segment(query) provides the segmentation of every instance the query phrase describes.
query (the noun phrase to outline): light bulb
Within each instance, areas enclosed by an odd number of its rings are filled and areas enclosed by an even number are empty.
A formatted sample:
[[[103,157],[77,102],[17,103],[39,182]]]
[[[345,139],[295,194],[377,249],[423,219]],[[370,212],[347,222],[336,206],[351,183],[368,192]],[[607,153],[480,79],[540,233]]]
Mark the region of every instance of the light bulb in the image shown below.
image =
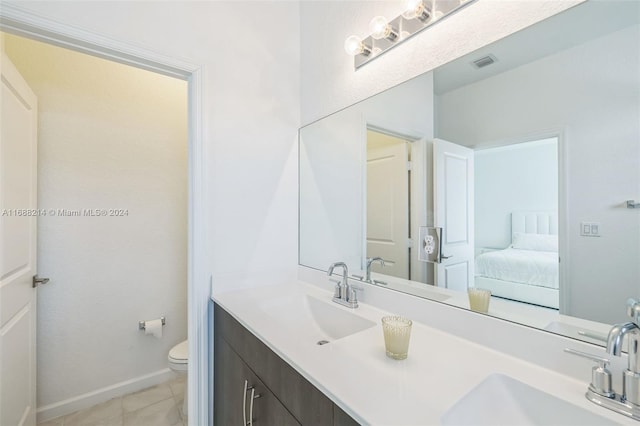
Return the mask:
[[[371,36],[377,40],[389,37],[392,32],[391,27],[387,19],[383,16],[377,16],[369,22],[369,31],[371,31]]]
[[[369,25],[369,29],[371,33],[371,37],[377,40],[385,38],[392,41],[396,40],[398,34],[389,24],[386,18],[382,16],[376,16],[371,20]]]
[[[356,36],[357,35],[352,35],[345,40],[344,47],[346,52],[350,55],[355,56],[359,54],[363,54],[368,55],[371,51],[363,42],[360,37]]]
[[[416,18],[424,22],[428,20],[431,16],[431,11],[429,7],[425,4],[424,0],[408,0],[406,4],[405,10],[402,14],[404,18],[409,19],[414,19]]]

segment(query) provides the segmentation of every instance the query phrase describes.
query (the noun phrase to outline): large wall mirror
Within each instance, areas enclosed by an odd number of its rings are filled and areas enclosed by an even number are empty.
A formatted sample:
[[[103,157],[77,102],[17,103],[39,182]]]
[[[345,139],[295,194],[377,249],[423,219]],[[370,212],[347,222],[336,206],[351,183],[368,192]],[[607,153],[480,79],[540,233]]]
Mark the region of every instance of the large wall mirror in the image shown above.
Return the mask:
[[[628,200],[640,203],[640,3],[625,1],[587,1],[537,24],[343,110],[303,127],[300,131],[299,263],[304,266],[325,271],[331,262],[346,261],[351,275],[372,285],[381,285],[468,309],[467,288],[485,288],[493,292],[488,314],[598,344],[612,323],[625,321],[625,299],[640,296],[640,209]],[[435,227],[442,262],[429,261],[432,239]]]

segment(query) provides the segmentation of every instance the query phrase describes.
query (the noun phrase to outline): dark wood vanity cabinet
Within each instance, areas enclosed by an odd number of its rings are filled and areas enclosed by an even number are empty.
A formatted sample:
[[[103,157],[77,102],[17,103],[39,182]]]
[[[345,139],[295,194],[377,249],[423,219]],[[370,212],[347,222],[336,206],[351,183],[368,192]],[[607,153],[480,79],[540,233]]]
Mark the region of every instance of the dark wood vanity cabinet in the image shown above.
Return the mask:
[[[220,359],[216,359],[223,367],[220,373],[220,386],[216,386],[215,392],[216,398],[219,394],[223,400],[216,399],[215,408],[216,415],[216,425],[241,425],[249,422],[250,416],[256,425],[272,425],[295,426],[300,425],[274,395],[232,349],[223,339],[219,348]],[[253,398],[253,407],[251,403]]]
[[[253,399],[253,423],[257,426],[287,426],[291,425],[346,426],[359,425],[355,421],[237,321],[221,307],[214,303],[214,426],[227,426],[242,425],[245,417],[248,424],[251,414],[251,396],[261,395]]]

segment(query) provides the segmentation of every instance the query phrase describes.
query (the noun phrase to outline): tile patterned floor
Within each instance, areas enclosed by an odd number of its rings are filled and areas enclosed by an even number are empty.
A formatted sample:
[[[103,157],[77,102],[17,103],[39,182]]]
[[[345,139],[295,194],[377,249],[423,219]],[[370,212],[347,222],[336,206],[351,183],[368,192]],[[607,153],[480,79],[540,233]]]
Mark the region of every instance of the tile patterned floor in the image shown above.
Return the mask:
[[[127,395],[113,399],[90,408],[66,415],[43,423],[39,423],[38,426],[187,426],[187,421],[182,409],[186,380],[184,375],[170,381]]]

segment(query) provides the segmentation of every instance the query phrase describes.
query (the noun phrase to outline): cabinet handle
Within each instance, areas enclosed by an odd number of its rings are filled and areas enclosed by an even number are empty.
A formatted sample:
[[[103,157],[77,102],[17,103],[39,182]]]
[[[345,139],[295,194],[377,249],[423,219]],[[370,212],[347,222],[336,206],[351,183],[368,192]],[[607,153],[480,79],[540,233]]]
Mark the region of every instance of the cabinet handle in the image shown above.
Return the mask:
[[[253,403],[254,399],[260,398],[262,394],[255,394],[255,386],[249,385],[246,379],[244,383],[243,404],[243,421],[245,426],[252,426],[253,422]],[[251,389],[250,410],[249,416],[249,420],[247,423],[246,407],[247,391]]]
[[[246,379],[244,383],[243,403],[243,424],[245,425],[247,424],[246,417],[246,404],[247,392],[249,388],[248,386],[248,382]]]
[[[262,395],[258,394],[255,394],[255,388],[252,388],[251,391],[250,407],[249,418],[249,423],[246,423],[247,426],[253,426],[253,412],[254,400],[260,397]]]

